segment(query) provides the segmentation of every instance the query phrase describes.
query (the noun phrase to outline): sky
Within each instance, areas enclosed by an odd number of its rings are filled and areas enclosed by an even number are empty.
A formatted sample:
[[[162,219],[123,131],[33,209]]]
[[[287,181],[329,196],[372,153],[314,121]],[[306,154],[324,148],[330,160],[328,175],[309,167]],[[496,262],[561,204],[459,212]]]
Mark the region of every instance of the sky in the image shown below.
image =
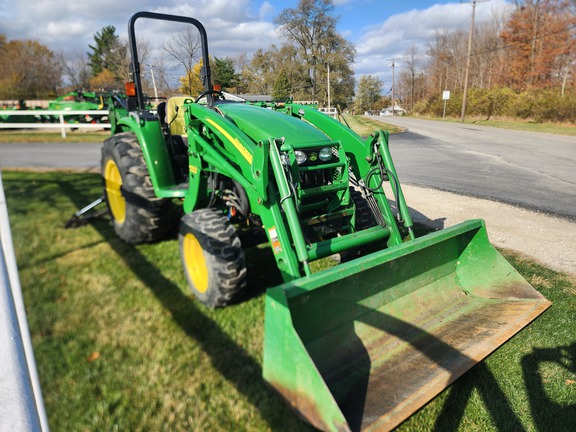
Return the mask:
[[[195,17],[203,23],[208,33],[210,54],[219,58],[237,55],[244,52],[250,54],[260,48],[266,49],[273,43],[278,45],[283,43],[272,21],[283,9],[297,6],[298,0],[92,0],[0,0],[0,34],[5,34],[8,39],[34,39],[56,52],[62,52],[70,58],[86,54],[89,50],[89,45],[94,43],[94,34],[107,25],[113,25],[120,37],[127,38],[127,23],[130,16],[138,11],[148,11]],[[338,32],[355,45],[357,52],[353,67],[356,77],[368,74],[378,76],[386,84],[391,78],[391,58],[402,58],[409,46],[416,45],[424,54],[427,42],[436,31],[468,30],[472,11],[471,3],[467,1],[451,0],[334,0],[335,15],[339,17]],[[495,14],[502,15],[511,9],[511,0],[487,0],[477,2],[476,13],[476,23],[488,22]],[[148,37],[154,38],[154,34],[150,32]]]

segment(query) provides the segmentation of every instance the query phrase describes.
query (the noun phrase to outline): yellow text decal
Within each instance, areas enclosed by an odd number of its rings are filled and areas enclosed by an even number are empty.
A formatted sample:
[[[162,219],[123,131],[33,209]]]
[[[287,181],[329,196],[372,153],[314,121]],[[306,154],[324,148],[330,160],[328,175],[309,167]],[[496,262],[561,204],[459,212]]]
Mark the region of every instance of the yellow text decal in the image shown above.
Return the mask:
[[[247,161],[251,166],[253,157],[251,153],[242,145],[238,139],[233,137],[214,121],[211,118],[206,120],[211,124],[228,139]]]

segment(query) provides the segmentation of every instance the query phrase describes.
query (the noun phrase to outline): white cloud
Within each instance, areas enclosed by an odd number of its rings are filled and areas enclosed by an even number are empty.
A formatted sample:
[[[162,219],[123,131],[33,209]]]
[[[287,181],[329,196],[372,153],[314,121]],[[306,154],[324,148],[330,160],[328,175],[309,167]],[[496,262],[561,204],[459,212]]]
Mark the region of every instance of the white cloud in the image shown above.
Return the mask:
[[[276,13],[276,8],[267,1],[265,1],[261,6],[259,12],[259,19],[262,21],[267,20],[273,17]]]
[[[375,75],[386,81],[391,81],[391,61],[386,59],[401,58],[408,48],[412,45],[419,46],[421,53],[425,52],[426,44],[437,31],[453,31],[459,29],[469,30],[472,6],[468,3],[453,4],[437,4],[423,10],[413,10],[392,16],[380,24],[364,27],[362,36],[357,43],[357,53],[355,71],[357,75],[370,74]],[[509,4],[504,0],[492,0],[492,2],[477,3],[475,20],[476,24],[491,21],[494,11],[509,8]]]
[[[0,33],[5,33],[9,39],[34,39],[46,45],[55,52],[63,52],[71,57],[89,51],[89,45],[94,43],[94,34],[107,25],[114,25],[118,35],[127,39],[127,23],[130,16],[137,11],[142,10],[195,17],[203,23],[207,31],[211,54],[218,57],[232,56],[244,52],[251,53],[260,48],[266,49],[273,43],[279,44],[280,40],[271,19],[284,7],[294,7],[296,0],[286,3],[279,0],[164,0],[107,0],[89,1],[67,0],[0,0]],[[381,0],[335,0],[336,12],[349,19],[346,24],[351,30],[344,30],[344,36],[355,40],[357,51],[354,69],[357,76],[371,73],[389,82],[391,73],[390,62],[386,59],[401,57],[410,45],[418,45],[424,53],[426,43],[436,30],[469,29],[471,7],[469,3],[435,4],[425,9],[416,9],[394,15],[382,22],[363,27],[358,37],[357,22],[373,22],[376,16],[385,14],[386,4]],[[489,20],[494,10],[511,6],[506,0],[492,0],[478,3],[476,18],[478,23]],[[175,29],[172,24],[147,23],[143,31],[147,40],[154,41],[166,36]],[[394,2],[395,11],[402,8]]]
[[[245,51],[251,52],[258,48],[266,48],[277,40],[273,24],[269,21],[274,11],[274,7],[266,1],[261,4],[253,0],[199,0],[189,1],[163,0],[160,5],[156,0],[100,0],[95,2],[62,0],[0,0],[0,19],[2,26],[0,33],[6,33],[9,39],[30,39],[37,40],[56,52],[63,52],[70,55],[80,52],[87,52],[94,41],[93,35],[105,26],[112,25],[116,27],[116,34],[127,39],[127,25],[129,17],[141,10],[194,17],[203,23],[207,31],[212,53],[217,56],[222,57]],[[169,30],[170,26],[163,26],[159,23],[149,23],[149,29]],[[146,38],[153,40],[158,36],[145,29]],[[138,21],[137,30],[141,29]]]

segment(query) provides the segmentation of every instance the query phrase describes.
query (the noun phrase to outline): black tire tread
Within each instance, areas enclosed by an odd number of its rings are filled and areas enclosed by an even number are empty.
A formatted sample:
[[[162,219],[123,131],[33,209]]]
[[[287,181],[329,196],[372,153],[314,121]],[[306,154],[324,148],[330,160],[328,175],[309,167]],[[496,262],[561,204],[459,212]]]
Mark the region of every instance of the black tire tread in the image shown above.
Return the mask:
[[[209,287],[205,293],[200,293],[195,290],[189,275],[185,272],[190,287],[195,296],[205,305],[212,308],[221,308],[237,301],[243,296],[246,286],[246,268],[244,250],[234,227],[224,215],[215,208],[205,208],[197,210],[185,215],[181,220],[179,239],[181,255],[183,257],[182,241],[186,233],[191,233],[198,239],[204,252],[210,276]]]
[[[367,201],[362,194],[359,186],[350,186],[350,190],[351,198],[355,205],[356,223],[356,231],[363,230],[377,225],[376,221],[370,208]]]
[[[355,214],[356,218],[355,227],[355,231],[364,230],[374,226],[377,224],[372,212],[366,200],[362,194],[360,186],[352,184],[349,187],[351,199],[355,205]],[[340,262],[347,262],[362,255],[362,254],[366,247],[360,247],[344,251],[340,253]]]
[[[102,176],[106,162],[110,159],[114,160],[120,172],[122,179],[122,189],[127,192],[130,196],[126,198],[126,220],[121,224],[113,218],[113,224],[115,232],[121,239],[130,244],[137,244],[162,240],[175,225],[177,214],[175,205],[168,199],[156,197],[145,160],[137,138],[132,132],[123,132],[115,135],[105,140],[102,150]]]

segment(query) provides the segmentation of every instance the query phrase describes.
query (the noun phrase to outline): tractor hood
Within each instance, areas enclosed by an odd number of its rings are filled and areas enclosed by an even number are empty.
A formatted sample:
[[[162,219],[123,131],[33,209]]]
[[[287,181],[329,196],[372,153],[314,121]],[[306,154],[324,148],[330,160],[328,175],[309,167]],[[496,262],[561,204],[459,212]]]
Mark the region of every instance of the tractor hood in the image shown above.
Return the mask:
[[[313,144],[317,143],[321,145],[330,142],[330,138],[314,126],[295,117],[290,116],[265,108],[239,103],[224,103],[217,105],[217,109],[229,120],[233,123],[254,141],[258,142],[272,138],[284,138],[286,143]]]

